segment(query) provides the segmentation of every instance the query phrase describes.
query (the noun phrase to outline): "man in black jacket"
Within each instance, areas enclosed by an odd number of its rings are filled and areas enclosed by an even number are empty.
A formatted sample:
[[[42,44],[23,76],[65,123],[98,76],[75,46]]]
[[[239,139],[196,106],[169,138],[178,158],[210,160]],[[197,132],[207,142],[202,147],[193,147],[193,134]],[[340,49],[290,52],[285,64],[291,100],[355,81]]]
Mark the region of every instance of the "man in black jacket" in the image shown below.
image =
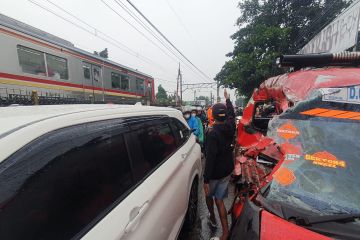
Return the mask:
[[[206,158],[204,176],[204,188],[207,206],[210,213],[210,221],[211,225],[216,226],[216,223],[214,211],[214,198],[217,207],[221,222],[223,233],[220,239],[222,240],[226,240],[229,234],[229,230],[227,218],[227,212],[223,200],[228,196],[228,185],[230,178],[230,176],[234,168],[233,154],[233,150],[232,146],[235,132],[235,119],[234,108],[225,89],[224,94],[226,100],[226,104],[218,103],[213,106],[212,110],[212,114],[215,120],[214,128],[207,134],[206,154]]]

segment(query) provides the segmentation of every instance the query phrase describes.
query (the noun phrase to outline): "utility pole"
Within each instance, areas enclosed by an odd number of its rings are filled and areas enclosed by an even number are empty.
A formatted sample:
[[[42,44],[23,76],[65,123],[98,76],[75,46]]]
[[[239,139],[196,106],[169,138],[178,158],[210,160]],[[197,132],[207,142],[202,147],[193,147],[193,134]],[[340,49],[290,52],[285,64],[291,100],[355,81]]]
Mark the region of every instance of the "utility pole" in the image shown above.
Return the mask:
[[[181,91],[182,88],[181,83],[181,77],[180,66],[180,62],[179,64],[178,72],[177,81],[177,87],[175,97],[176,106],[180,106],[182,101],[181,96],[179,100],[179,98],[180,94],[179,96],[179,89],[181,93],[182,89]]]
[[[194,90],[194,103],[196,106],[196,90]]]
[[[180,62],[179,65],[179,69],[180,83],[180,105],[182,105],[182,103],[183,101],[182,102],[183,96],[182,98],[183,92],[183,85],[182,74],[180,68]]]
[[[210,105],[214,104],[213,103],[212,98],[213,98],[212,94],[212,90],[210,93]]]
[[[178,106],[179,106],[179,75],[178,73],[177,80],[177,87],[175,93],[175,105]]]
[[[220,102],[219,90],[220,86],[219,81],[217,81],[217,102]]]

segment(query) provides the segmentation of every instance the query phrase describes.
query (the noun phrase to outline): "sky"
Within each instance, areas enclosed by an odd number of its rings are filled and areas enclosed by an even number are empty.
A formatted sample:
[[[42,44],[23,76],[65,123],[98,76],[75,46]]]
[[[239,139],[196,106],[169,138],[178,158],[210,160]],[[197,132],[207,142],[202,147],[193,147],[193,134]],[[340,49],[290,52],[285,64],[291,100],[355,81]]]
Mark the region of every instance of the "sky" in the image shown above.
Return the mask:
[[[176,57],[129,15],[121,6],[126,6],[135,14],[135,10],[125,0],[0,0],[0,13],[70,41],[77,47],[90,52],[108,49],[110,59],[121,64],[138,70],[154,77],[156,89],[160,83],[171,95],[176,89],[176,80],[179,62],[183,76],[184,84],[211,82],[228,58],[224,55],[233,50],[234,43],[230,36],[237,31],[236,20],[240,15],[240,11],[237,7],[239,0],[130,0],[134,5],[203,73],[196,70],[174,50]],[[216,96],[216,90],[209,88],[196,89],[196,96],[210,96],[210,92]],[[187,101],[194,99],[194,90],[186,90],[182,98]],[[57,16],[43,9],[38,4],[57,14]],[[235,91],[229,91],[233,100],[235,95]],[[138,14],[136,16],[145,22]]]

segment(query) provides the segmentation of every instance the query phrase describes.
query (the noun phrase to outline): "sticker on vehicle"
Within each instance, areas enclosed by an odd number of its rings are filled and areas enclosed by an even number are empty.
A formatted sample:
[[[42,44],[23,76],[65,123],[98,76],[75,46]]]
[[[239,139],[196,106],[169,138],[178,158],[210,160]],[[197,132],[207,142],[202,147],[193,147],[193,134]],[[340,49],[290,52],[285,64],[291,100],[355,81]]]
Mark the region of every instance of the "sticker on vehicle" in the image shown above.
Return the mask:
[[[347,103],[360,104],[360,86],[350,86],[352,87],[338,88],[325,88],[321,89],[322,95],[323,93],[322,100],[325,101],[336,102]]]
[[[288,142],[284,142],[286,143],[281,144],[281,150],[284,154],[284,164],[288,164],[293,163],[297,160],[299,160],[301,156],[301,151],[299,147],[292,144]]]
[[[300,159],[300,155],[296,154],[287,154],[286,153],[284,161],[285,159],[286,163],[290,163],[295,161],[299,159]]]
[[[290,123],[286,123],[277,129],[277,132],[280,137],[287,139],[291,139],[295,138],[300,135],[300,133],[297,128]]]
[[[286,186],[290,185],[295,182],[296,178],[293,171],[285,167],[281,167],[275,172],[273,176],[274,180],[280,184],[281,185]]]
[[[306,154],[305,156],[305,160],[312,161],[313,164],[316,165],[324,167],[332,168],[336,168],[340,167],[342,168],[346,168],[346,162],[342,160],[337,159],[337,157],[330,153],[325,151],[321,152],[319,152],[312,154]]]

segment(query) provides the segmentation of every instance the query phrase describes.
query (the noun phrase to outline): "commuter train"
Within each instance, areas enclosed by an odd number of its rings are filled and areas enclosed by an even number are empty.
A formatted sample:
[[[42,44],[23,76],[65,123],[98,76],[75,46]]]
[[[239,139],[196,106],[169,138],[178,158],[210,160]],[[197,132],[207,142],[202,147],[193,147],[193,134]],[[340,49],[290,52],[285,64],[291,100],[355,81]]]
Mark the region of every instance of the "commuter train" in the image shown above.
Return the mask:
[[[96,55],[77,48],[70,42],[23,23],[16,20],[0,14],[0,105],[19,104],[32,104],[35,96],[38,104],[95,103],[109,103],[132,104],[139,102],[149,105],[155,102],[154,89],[154,79],[148,75]]]

